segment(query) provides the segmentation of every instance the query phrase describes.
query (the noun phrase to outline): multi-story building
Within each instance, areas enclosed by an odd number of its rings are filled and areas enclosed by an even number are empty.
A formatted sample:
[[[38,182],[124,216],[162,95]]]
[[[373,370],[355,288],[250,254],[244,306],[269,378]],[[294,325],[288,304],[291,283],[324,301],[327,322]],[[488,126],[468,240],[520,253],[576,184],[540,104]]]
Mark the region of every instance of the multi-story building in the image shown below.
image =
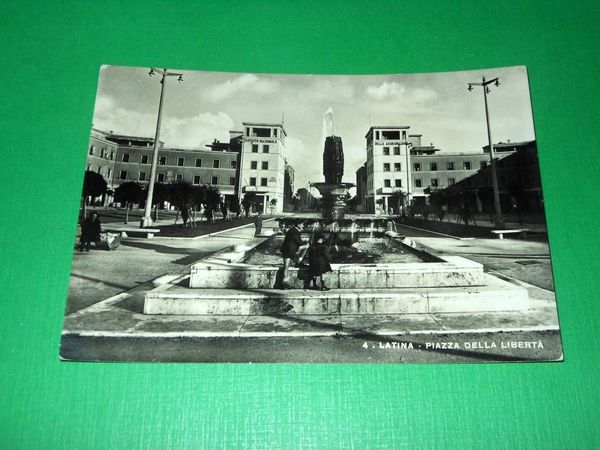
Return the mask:
[[[425,146],[421,143],[422,134],[407,134],[409,126],[376,126],[370,128],[366,136],[367,161],[366,166],[367,175],[365,200],[366,204],[366,212],[372,213],[379,209],[387,211],[394,205],[389,203],[389,198],[396,190],[402,190],[407,196],[408,201],[415,203],[424,203],[431,191],[446,188],[472,175],[489,164],[489,150],[477,153],[445,153],[433,145]],[[499,148],[496,151],[496,158],[501,159],[510,154],[511,150]]]
[[[510,142],[494,144],[494,150],[498,160],[496,165],[498,186],[502,209],[504,211],[512,211],[517,205],[522,212],[534,212],[543,211],[543,202],[536,140],[520,142]],[[492,188],[492,182],[491,167],[486,167],[447,188],[448,192],[470,192],[476,195],[471,196],[473,210],[480,212],[484,210],[493,211],[491,192]],[[489,144],[482,149],[489,158]],[[489,192],[486,199],[485,191]]]
[[[410,157],[409,152],[410,143],[408,133],[409,126],[372,126],[365,137],[367,157],[366,166],[367,175],[366,196],[366,212],[374,213],[379,201],[384,202],[381,206],[384,210],[388,210],[388,198],[395,190],[405,190],[411,184],[411,174],[409,166]]]
[[[240,160],[240,174],[238,182],[238,190],[243,197],[247,192],[256,194],[255,203],[255,208],[263,212],[282,212],[284,201],[287,160],[285,143],[286,133],[282,123],[265,123],[243,122],[243,127]]]
[[[93,128],[91,133],[88,151],[86,170],[94,172],[102,175],[110,189],[114,187],[112,182],[114,173],[115,158],[117,157],[118,147],[116,143],[106,139],[106,134],[99,130]]]
[[[243,123],[245,131],[231,131],[229,142],[220,142],[216,139],[204,149],[192,148],[165,147],[163,142],[159,143],[156,177],[156,182],[165,183],[184,181],[196,185],[212,185],[218,187],[226,202],[238,202],[245,192],[256,192],[255,209],[270,213],[272,204],[274,212],[282,212],[285,197],[290,199],[293,194],[294,170],[287,162],[285,155],[285,131],[282,124],[265,124]],[[92,129],[88,154],[87,169],[100,173],[112,190],[126,181],[134,181],[143,185],[149,183],[154,142],[154,138],[123,135]],[[111,202],[111,197],[107,197],[107,203]]]

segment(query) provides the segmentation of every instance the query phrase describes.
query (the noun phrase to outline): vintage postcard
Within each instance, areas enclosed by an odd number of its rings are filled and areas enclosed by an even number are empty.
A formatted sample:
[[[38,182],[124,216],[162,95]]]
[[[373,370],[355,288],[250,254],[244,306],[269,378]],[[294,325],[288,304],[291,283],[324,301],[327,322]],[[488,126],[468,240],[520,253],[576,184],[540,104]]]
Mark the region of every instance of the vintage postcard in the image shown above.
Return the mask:
[[[563,359],[527,70],[524,66],[459,72],[398,75],[296,75],[206,72],[160,68],[102,66],[98,88],[87,154],[60,356],[70,361],[420,363],[559,361]]]

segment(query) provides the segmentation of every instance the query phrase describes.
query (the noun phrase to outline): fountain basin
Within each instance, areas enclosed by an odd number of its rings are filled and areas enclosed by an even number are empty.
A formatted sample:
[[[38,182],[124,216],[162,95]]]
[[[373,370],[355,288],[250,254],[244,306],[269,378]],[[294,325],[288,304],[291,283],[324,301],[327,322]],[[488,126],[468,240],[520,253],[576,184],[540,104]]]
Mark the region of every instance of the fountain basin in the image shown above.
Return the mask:
[[[354,289],[446,287],[458,287],[481,286],[484,282],[482,265],[458,256],[436,256],[411,246],[409,240],[391,237],[392,233],[385,233],[386,238],[394,240],[394,244],[402,246],[409,253],[420,258],[421,262],[395,263],[331,263],[332,271],[324,275],[326,285],[335,289]],[[189,287],[194,288],[237,289],[273,289],[280,286],[282,279],[282,264],[251,264],[246,261],[260,244],[252,245],[248,244],[242,249],[231,247],[202,260],[191,267],[190,282]],[[288,276],[291,287],[301,289],[307,288],[310,278],[307,267],[302,266],[289,268]]]

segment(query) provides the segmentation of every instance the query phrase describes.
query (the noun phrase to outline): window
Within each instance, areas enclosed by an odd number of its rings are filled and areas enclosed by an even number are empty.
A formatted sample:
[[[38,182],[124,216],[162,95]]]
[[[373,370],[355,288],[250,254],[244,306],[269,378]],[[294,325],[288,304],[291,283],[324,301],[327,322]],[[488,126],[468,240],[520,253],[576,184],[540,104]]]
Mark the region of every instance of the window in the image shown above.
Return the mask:
[[[159,161],[159,165],[166,165],[167,159],[167,157],[165,156],[160,156]]]
[[[455,179],[453,178],[448,178],[448,186],[451,186],[455,184]]]
[[[246,127],[246,136],[250,136],[250,128],[248,127]]]
[[[380,133],[381,132],[377,131],[375,133],[375,139],[378,140],[380,139]]]
[[[140,172],[138,178],[139,181],[145,181],[146,179],[146,173],[144,172]]]
[[[213,161],[213,168],[219,168],[220,166],[220,160],[216,159],[214,160]]]
[[[183,175],[181,174],[176,174],[176,181],[181,182],[183,181]]]
[[[487,162],[485,161],[480,161],[480,169],[485,169],[483,168],[487,167]]]
[[[163,173],[161,173],[157,175],[157,180],[159,183],[163,183],[165,180],[165,174]]]
[[[394,163],[394,171],[401,171],[401,163]]]
[[[195,163],[195,167],[202,167],[202,159],[198,158],[196,158]]]
[[[111,151],[110,154],[109,159],[112,160],[113,160],[114,156],[114,151]]]
[[[263,144],[263,153],[269,153],[269,145],[267,144]]]
[[[217,176],[213,176],[211,179],[211,184],[213,185],[217,185],[219,184],[219,180]]]
[[[271,129],[269,128],[253,128],[253,136],[258,137],[264,137],[266,138],[271,137]]]
[[[261,178],[261,186],[267,186],[267,178]]]
[[[112,172],[111,168],[108,168],[107,173],[107,177],[110,178],[112,174]]]
[[[102,174],[101,169],[101,167],[98,167],[97,173],[100,174]]]
[[[105,155],[105,150],[106,149],[102,148],[100,154],[100,156],[102,159]]]
[[[384,179],[384,187],[391,187],[391,180],[389,179]]]
[[[181,166],[180,167],[184,166],[185,158],[181,157],[180,156],[177,160],[177,166]]]
[[[94,145],[91,145],[89,149],[89,155],[94,155],[94,147],[95,149]]]
[[[471,170],[471,163],[467,161],[466,160],[463,164],[463,169],[466,170]]]
[[[405,140],[406,140],[406,131],[402,131],[402,139]]]
[[[87,166],[87,171],[91,171],[91,167],[92,167],[89,163]]]
[[[256,184],[257,180],[256,177],[250,177],[250,186],[256,186],[257,182]]]
[[[262,161],[261,164],[261,169],[264,170],[268,170],[268,161]]]
[[[230,160],[230,168],[232,169],[236,169],[237,167],[237,162],[236,160],[232,160],[231,162]]]
[[[383,147],[383,155],[387,155],[386,156],[390,154],[390,151],[389,147]]]
[[[420,187],[418,188],[422,187],[422,180],[420,179],[416,179],[414,180],[415,184],[415,187]]]
[[[123,154],[122,158],[122,162],[128,163],[130,159],[130,155],[128,153],[124,153],[126,154]]]
[[[252,153],[258,153],[258,144],[252,144]]]
[[[430,171],[437,171],[437,163],[433,162],[431,163],[430,164]]]
[[[273,129],[273,136],[276,137],[277,137],[278,130],[276,129],[277,128]]]
[[[421,164],[419,163],[415,163],[414,166],[414,171],[420,171],[421,169]]]
[[[147,155],[142,155],[141,158],[141,164],[148,164],[149,158],[149,156]]]
[[[431,186],[434,187],[438,187],[438,179],[436,178],[432,178],[431,181]]]
[[[257,165],[258,165],[257,161],[251,161],[251,168],[252,170],[256,170],[257,169]]]
[[[199,185],[201,180],[200,178],[201,177],[197,175],[195,176],[194,176],[193,180],[193,184],[195,185]]]
[[[393,149],[394,155],[400,155],[400,147],[398,146],[394,146]]]
[[[120,178],[122,180],[126,180],[127,178],[127,171],[120,171],[119,179]]]
[[[399,188],[402,187],[402,180],[398,179],[396,179],[395,182],[395,187]]]
[[[234,186],[235,186],[236,182],[236,178],[234,177],[230,177],[229,180],[229,185]]]
[[[388,163],[384,163],[383,166],[383,171],[390,171],[390,164]]]
[[[447,162],[447,170],[454,170],[454,162]]]
[[[382,139],[389,140],[399,140],[400,138],[400,133],[399,131],[391,130],[384,130],[381,132],[382,138]]]

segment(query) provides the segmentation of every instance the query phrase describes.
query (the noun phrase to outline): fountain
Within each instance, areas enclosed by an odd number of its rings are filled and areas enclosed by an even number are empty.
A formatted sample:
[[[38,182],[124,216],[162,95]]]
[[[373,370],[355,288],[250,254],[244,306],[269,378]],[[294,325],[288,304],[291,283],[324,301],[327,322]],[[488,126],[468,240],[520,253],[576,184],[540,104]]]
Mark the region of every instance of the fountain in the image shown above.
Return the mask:
[[[322,196],[322,205],[321,214],[323,218],[334,219],[344,219],[349,188],[356,186],[352,183],[342,182],[344,170],[344,157],[342,139],[334,134],[333,110],[329,108],[324,117],[323,131],[326,135],[324,143],[323,160],[323,174],[326,182],[311,183],[311,186],[316,188]]]

